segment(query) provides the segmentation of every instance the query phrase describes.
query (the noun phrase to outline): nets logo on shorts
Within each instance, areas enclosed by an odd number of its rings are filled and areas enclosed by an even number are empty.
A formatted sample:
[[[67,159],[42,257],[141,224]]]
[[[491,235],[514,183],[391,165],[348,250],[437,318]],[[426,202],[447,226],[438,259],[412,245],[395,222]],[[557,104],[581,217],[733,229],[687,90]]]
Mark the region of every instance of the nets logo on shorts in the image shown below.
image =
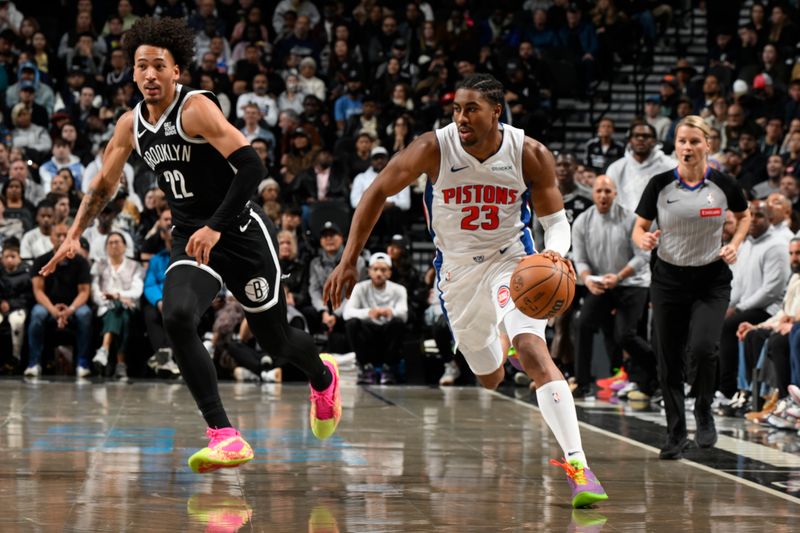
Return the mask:
[[[259,278],[254,278],[247,282],[244,288],[246,296],[252,301],[258,303],[263,301],[269,296],[269,284],[264,277],[257,277]]]
[[[510,299],[510,291],[508,286],[504,285],[498,289],[497,298],[499,304],[501,308],[504,308],[508,303]]]

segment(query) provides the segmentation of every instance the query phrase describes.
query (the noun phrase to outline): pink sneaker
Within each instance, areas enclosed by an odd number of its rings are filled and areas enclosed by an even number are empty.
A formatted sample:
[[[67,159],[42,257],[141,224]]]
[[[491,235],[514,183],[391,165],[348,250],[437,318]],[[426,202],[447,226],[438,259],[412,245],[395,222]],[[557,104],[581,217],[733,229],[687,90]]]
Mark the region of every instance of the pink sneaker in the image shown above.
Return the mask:
[[[333,435],[338,425],[342,411],[340,394],[338,365],[334,357],[329,354],[323,353],[319,356],[332,374],[332,381],[329,387],[324,391],[317,391],[310,387],[311,392],[310,397],[311,404],[310,423],[313,434],[320,440],[326,439]]]
[[[224,468],[236,467],[253,459],[254,454],[252,449],[235,428],[229,427],[217,429],[208,428],[206,434],[210,441],[208,445],[191,456],[188,461],[190,468],[197,473],[205,473]]]

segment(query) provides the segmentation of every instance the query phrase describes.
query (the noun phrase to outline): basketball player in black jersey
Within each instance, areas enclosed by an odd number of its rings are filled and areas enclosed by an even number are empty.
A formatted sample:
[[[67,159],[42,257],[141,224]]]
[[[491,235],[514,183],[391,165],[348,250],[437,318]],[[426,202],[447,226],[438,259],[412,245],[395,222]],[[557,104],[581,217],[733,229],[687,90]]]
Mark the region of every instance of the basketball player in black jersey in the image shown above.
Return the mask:
[[[188,460],[194,472],[207,472],[248,462],[253,456],[253,450],[230,423],[219,396],[215,368],[197,333],[198,320],[224,284],[243,306],[249,324],[260,344],[276,358],[292,362],[308,375],[311,388],[311,425],[313,433],[322,440],[333,435],[341,415],[338,372],[335,360],[328,354],[319,354],[310,335],[287,325],[286,304],[281,287],[275,228],[259,207],[249,201],[267,170],[243,135],[224,118],[215,96],[211,92],[191,90],[176,83],[194,55],[194,34],[181,19],[153,19],[148,17],[139,20],[125,36],[124,45],[134,67],[134,79],[145,100],[120,118],[104,153],[102,169],[93,180],[66,239],[40,274],[49,275],[65,257],[73,257],[79,246],[78,239],[117,190],[123,165],[134,149],[158,176],[158,186],[164,191],[172,211],[174,225],[171,258],[164,285],[163,314],[166,332],[181,373],[208,425],[209,444]]]

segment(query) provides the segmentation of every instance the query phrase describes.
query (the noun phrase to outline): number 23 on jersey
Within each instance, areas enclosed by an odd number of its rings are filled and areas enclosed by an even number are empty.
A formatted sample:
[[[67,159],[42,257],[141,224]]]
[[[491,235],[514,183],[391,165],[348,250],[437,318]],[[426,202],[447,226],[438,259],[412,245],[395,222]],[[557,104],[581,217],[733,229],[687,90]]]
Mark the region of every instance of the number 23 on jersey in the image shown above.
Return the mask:
[[[499,227],[499,208],[495,205],[481,205],[483,206],[470,205],[462,208],[463,217],[461,221],[461,230],[475,231],[479,229],[488,230],[493,230]]]

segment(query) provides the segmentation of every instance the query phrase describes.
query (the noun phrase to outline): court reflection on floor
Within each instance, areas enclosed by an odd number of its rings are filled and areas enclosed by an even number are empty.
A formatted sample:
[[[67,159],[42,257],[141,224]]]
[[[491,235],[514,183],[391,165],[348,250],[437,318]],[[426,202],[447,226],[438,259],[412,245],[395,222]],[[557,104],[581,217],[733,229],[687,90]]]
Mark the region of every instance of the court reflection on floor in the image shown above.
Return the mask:
[[[328,441],[316,441],[308,427],[306,390],[301,386],[222,386],[222,394],[229,412],[255,449],[256,459],[244,467],[203,476],[190,473],[185,461],[203,439],[202,420],[187,408],[194,403],[183,386],[157,383],[111,384],[38,383],[0,381],[0,405],[6,406],[4,431],[0,436],[0,494],[5,511],[0,517],[0,530],[133,531],[204,531],[216,525],[224,531],[248,530],[333,532],[526,531],[594,531],[617,529],[641,531],[789,531],[800,519],[800,506],[682,463],[664,463],[651,451],[586,430],[583,437],[593,470],[603,474],[611,500],[592,511],[573,513],[568,500],[568,490],[561,471],[547,463],[559,449],[536,410],[478,389],[379,388],[343,388],[344,414],[338,434]]]

